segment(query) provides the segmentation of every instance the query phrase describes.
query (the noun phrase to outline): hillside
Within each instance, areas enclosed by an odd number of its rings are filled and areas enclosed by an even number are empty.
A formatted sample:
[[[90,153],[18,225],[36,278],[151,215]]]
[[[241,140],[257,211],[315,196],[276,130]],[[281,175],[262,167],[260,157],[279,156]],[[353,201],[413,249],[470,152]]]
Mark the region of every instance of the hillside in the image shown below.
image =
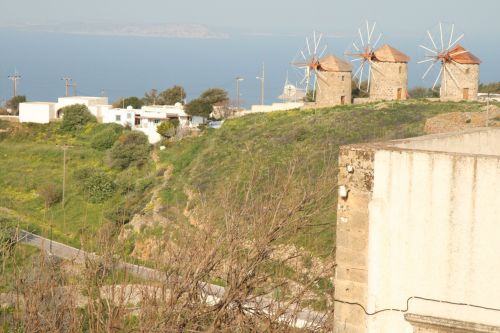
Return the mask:
[[[320,309],[331,306],[335,240],[337,155],[339,146],[352,143],[387,140],[422,135],[426,119],[442,113],[480,111],[482,105],[475,103],[447,103],[412,101],[403,103],[383,103],[303,111],[294,111],[259,114],[228,120],[220,130],[208,130],[201,136],[167,144],[166,150],[160,153],[161,161],[171,172],[167,185],[162,192],[163,205],[160,213],[167,220],[156,224],[152,218],[148,227],[141,225],[141,232],[132,235],[135,244],[134,255],[144,260],[156,259],[166,254],[165,249],[154,245],[167,239],[175,243],[195,230],[209,231],[211,237],[224,237],[229,230],[237,230],[243,252],[249,249],[257,237],[263,237],[257,229],[268,229],[267,219],[275,218],[270,214],[286,215],[291,224],[284,227],[279,237],[269,245],[274,250],[262,271],[304,285],[307,275],[316,274],[315,288],[306,303]],[[227,272],[215,268],[212,279],[225,286]],[[298,198],[310,198],[307,207],[294,210]],[[284,292],[298,290],[296,287],[284,288]],[[228,246],[223,239],[219,246]]]
[[[91,142],[97,135],[107,135],[110,129],[116,127],[99,124],[89,124],[81,130],[69,133],[61,130],[59,122],[48,125],[16,124],[2,122],[0,128],[4,128],[5,132],[0,133],[0,153],[2,157],[0,165],[0,211],[2,215],[17,223],[22,227],[48,237],[52,234],[54,238],[76,246],[81,246],[82,236],[93,235],[107,225],[119,224],[117,214],[125,210],[119,207],[131,206],[134,197],[137,211],[143,208],[147,199],[147,190],[155,182],[154,163],[149,162],[141,168],[130,167],[120,171],[111,167],[108,161],[108,151],[93,148]],[[83,185],[85,179],[79,179],[78,173],[89,169],[92,174],[84,177],[96,179],[96,183],[110,182],[111,186],[103,197],[93,197],[88,186]],[[40,191],[48,186],[54,196],[54,202],[46,206]],[[66,153],[66,170],[64,174],[64,145],[68,145]],[[63,181],[65,193],[64,207],[62,203]],[[118,127],[116,136],[123,132]],[[86,244],[90,246],[90,239]]]
[[[343,144],[385,140],[422,135],[427,118],[450,112],[479,112],[483,106],[478,103],[444,103],[420,101],[409,101],[402,103],[382,103],[302,111],[291,111],[252,115],[226,121],[220,130],[204,130],[199,136],[166,143],[165,151],[155,147],[146,163],[118,169],[110,163],[110,148],[96,149],[95,137],[107,137],[118,131],[121,138],[129,131],[93,123],[73,132],[62,132],[60,124],[34,125],[0,123],[0,189],[1,224],[12,223],[46,236],[89,249],[103,255],[103,261],[77,268],[83,270],[82,279],[74,279],[73,268],[65,271],[62,285],[80,290],[118,285],[124,281],[118,268],[112,268],[116,259],[135,260],[164,272],[166,281],[156,287],[170,290],[162,301],[166,327],[204,329],[208,322],[219,328],[232,328],[237,322],[241,330],[269,331],[269,324],[243,316],[233,304],[248,304],[259,294],[283,302],[285,310],[295,303],[332,314],[333,277],[335,261],[336,183],[338,149]],[[200,300],[196,286],[200,280],[225,286],[225,296],[221,303],[212,307],[184,300]],[[41,188],[49,183],[60,189],[63,181],[63,144],[68,144],[66,169],[64,209],[60,201],[46,206]],[[13,289],[8,276],[15,276],[15,255],[4,260],[5,277],[0,288]],[[26,255],[23,267],[37,269],[37,257],[30,248],[20,247],[17,257]],[[124,311],[114,319],[128,328],[142,323]],[[103,182],[110,182],[111,190],[96,198],[87,193]],[[94,310],[88,307],[83,313],[73,313],[78,319],[90,317]],[[98,182],[89,187],[84,179],[97,176]],[[103,307],[98,315],[108,319],[108,309]],[[115,271],[116,279],[101,278]],[[150,299],[153,309],[159,305],[156,299]],[[125,140],[114,138],[114,145],[122,144]],[[30,269],[20,272],[30,277]]]

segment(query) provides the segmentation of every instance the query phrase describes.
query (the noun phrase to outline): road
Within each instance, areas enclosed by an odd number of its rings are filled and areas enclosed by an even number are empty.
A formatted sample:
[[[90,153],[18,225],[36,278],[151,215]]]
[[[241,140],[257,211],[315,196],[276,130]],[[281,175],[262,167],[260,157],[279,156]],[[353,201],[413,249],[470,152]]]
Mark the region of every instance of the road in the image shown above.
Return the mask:
[[[38,248],[56,257],[79,263],[84,263],[87,258],[98,258],[97,255],[54,241],[23,230],[20,231],[19,241]],[[293,326],[299,328],[305,327],[312,328],[321,326],[325,322],[326,314],[318,312],[306,310],[301,311],[292,314],[290,309],[289,313],[282,316],[283,321],[289,321],[288,319],[294,316]],[[143,266],[136,265],[121,261],[118,265],[118,267],[136,276],[145,280],[155,280],[160,281],[164,278],[162,272]],[[215,304],[219,300],[223,297],[225,291],[223,287],[208,283],[200,282],[199,284],[208,302]],[[247,305],[253,307],[257,306],[267,312],[273,312],[273,303],[271,299],[263,297],[259,297]]]

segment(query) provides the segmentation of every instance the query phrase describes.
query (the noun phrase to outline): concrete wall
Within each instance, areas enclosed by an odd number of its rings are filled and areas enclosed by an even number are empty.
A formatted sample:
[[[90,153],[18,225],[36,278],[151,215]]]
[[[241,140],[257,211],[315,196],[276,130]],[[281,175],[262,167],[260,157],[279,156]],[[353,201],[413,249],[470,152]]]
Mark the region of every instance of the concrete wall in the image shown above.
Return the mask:
[[[316,103],[319,105],[329,106],[340,105],[342,104],[342,95],[344,98],[344,104],[351,104],[352,96],[351,80],[352,72],[321,72],[321,74],[318,78],[318,88],[316,92]]]
[[[373,196],[369,206],[368,303],[369,312],[387,308],[405,308],[407,299],[414,296],[500,308],[500,253],[498,249],[500,230],[500,197],[497,192],[500,187],[500,157],[478,156],[462,156],[455,154],[408,151],[382,151],[375,152]],[[500,316],[499,312],[425,301],[415,300],[410,303],[410,311],[417,314],[500,326]],[[412,328],[400,312],[386,312],[367,318],[367,332],[412,332]]]
[[[446,64],[446,69],[443,73],[441,84],[440,94],[441,100],[448,101],[457,101],[464,100],[464,89],[468,87],[469,91],[468,93],[469,97],[468,100],[477,100],[479,80],[479,65],[470,64],[470,65],[459,64],[453,63]]]
[[[370,313],[386,309],[406,309],[408,299],[414,296],[500,309],[500,253],[499,249],[500,221],[500,150],[500,129],[475,129],[464,133],[442,134],[392,142],[341,147],[338,183],[349,190],[347,199],[339,199],[337,214],[335,296],[334,331],[350,333],[373,332],[423,333],[474,332],[500,332],[500,312],[481,308],[417,299],[410,300],[406,319],[403,312],[386,311],[373,315],[366,315],[359,306],[341,302],[359,303]],[[352,173],[347,170],[346,165],[352,166]]]
[[[401,100],[407,100],[408,72],[408,67],[407,63],[377,62],[372,67],[372,72],[370,88],[370,100],[398,100],[398,89],[401,89]]]
[[[483,128],[481,129],[475,129],[461,132],[441,134],[426,136],[405,141],[404,139],[394,144],[395,147],[413,149],[468,154],[500,155],[500,129],[491,129]]]
[[[19,122],[47,123],[56,118],[56,107],[55,103],[43,102],[27,102],[19,104]]]
[[[274,103],[270,105],[252,105],[250,111],[243,111],[244,114],[256,113],[263,112],[284,111],[290,110],[297,109],[303,106],[305,104],[302,102],[290,102],[288,103]]]

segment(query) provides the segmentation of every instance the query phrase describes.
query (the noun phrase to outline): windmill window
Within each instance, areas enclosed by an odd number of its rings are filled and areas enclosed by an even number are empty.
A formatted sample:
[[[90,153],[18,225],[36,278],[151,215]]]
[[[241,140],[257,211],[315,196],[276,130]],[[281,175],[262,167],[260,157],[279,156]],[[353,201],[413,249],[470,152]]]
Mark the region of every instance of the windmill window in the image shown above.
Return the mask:
[[[341,76],[341,80],[344,81],[345,80],[345,76]]]
[[[116,118],[115,118],[117,122],[121,121],[121,115],[116,115]]]
[[[403,73],[402,72],[402,66],[399,66],[399,74]]]
[[[466,74],[470,74],[470,70],[468,67],[465,71]]]

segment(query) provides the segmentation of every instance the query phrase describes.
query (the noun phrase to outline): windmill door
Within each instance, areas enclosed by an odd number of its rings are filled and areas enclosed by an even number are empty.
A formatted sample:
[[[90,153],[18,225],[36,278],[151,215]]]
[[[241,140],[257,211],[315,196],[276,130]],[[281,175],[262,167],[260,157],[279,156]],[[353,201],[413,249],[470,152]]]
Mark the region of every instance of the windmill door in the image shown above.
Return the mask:
[[[341,105],[344,105],[345,103],[345,96],[341,96]]]
[[[464,100],[468,100],[469,98],[469,88],[464,88],[463,91],[463,98]]]
[[[397,100],[401,100],[402,98],[402,88],[398,88],[397,91]]]

